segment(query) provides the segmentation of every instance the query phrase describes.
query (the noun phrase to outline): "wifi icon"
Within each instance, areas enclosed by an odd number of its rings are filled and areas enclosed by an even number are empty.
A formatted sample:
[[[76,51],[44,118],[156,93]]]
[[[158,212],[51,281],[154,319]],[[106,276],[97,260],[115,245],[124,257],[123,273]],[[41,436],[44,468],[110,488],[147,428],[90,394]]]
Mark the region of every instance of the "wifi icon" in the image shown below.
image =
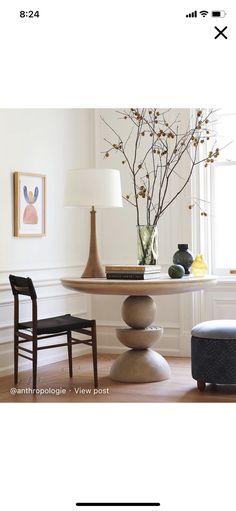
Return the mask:
[[[201,10],[203,11],[200,11],[200,14],[204,17],[206,17],[208,13],[209,12],[205,10]]]

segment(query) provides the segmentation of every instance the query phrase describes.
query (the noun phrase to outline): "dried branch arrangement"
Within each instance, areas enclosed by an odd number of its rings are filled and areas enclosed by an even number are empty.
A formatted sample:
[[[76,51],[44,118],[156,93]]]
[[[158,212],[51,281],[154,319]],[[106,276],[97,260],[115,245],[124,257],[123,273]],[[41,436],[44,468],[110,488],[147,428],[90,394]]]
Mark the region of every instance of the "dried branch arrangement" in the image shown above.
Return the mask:
[[[191,179],[194,170],[201,162],[206,167],[215,161],[219,154],[219,148],[215,148],[216,142],[211,140],[211,149],[205,156],[199,157],[204,152],[199,150],[200,146],[214,137],[213,127],[214,121],[213,110],[207,113],[199,109],[185,130],[179,117],[169,121],[171,110],[161,111],[155,108],[149,109],[142,109],[132,108],[128,110],[122,110],[117,112],[120,119],[129,124],[129,135],[125,140],[114,127],[110,126],[104,118],[101,119],[109,129],[112,136],[110,140],[104,139],[108,147],[103,153],[105,159],[113,156],[114,152],[120,154],[122,165],[126,166],[130,174],[132,182],[132,191],[123,197],[127,202],[136,208],[137,226],[141,225],[141,211],[145,211],[145,225],[156,225],[163,214],[183,191]],[[186,170],[185,174],[181,176],[179,168],[182,160]],[[174,178],[175,186],[171,186]],[[143,209],[143,201],[146,201]]]

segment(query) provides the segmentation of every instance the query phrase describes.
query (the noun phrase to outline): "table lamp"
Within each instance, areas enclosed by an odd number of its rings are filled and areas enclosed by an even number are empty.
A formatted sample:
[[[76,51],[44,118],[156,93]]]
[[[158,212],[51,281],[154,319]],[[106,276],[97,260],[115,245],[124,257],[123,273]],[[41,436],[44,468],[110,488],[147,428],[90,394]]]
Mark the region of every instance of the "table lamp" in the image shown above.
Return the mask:
[[[113,169],[103,169],[90,168],[86,169],[69,170],[67,174],[65,190],[65,206],[74,207],[90,207],[91,222],[90,241],[90,247],[88,260],[84,271],[81,278],[101,278],[105,277],[105,273],[102,267],[99,259],[96,236],[96,213],[95,208],[104,208],[123,207],[122,198],[120,176],[120,171]]]

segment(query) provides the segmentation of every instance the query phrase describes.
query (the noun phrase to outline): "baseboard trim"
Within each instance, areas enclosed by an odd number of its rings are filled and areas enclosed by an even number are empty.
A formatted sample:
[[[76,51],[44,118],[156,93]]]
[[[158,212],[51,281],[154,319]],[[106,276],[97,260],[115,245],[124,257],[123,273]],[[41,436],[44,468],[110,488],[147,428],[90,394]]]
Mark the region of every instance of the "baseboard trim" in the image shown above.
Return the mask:
[[[58,353],[52,357],[50,356],[38,361],[38,367],[42,367],[48,365],[65,360],[67,360],[67,354],[63,353]],[[85,346],[78,346],[73,349],[73,358],[75,358],[91,353],[91,349]],[[0,368],[0,377],[7,376],[13,374],[14,370],[13,364]],[[19,373],[28,370],[32,369],[32,363],[21,359],[20,358]],[[5,354],[12,353],[12,359],[14,354],[9,350],[2,353],[2,355]]]

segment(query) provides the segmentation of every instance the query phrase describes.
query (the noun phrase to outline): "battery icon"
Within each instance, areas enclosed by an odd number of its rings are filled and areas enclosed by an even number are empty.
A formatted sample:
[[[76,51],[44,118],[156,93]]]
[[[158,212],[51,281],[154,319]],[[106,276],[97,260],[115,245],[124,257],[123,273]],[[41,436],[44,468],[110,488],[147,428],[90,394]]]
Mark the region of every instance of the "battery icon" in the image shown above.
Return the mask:
[[[226,12],[224,10],[221,10],[217,11],[212,11],[211,15],[213,16],[211,17],[219,17],[217,18],[221,17],[222,18],[226,16]]]

